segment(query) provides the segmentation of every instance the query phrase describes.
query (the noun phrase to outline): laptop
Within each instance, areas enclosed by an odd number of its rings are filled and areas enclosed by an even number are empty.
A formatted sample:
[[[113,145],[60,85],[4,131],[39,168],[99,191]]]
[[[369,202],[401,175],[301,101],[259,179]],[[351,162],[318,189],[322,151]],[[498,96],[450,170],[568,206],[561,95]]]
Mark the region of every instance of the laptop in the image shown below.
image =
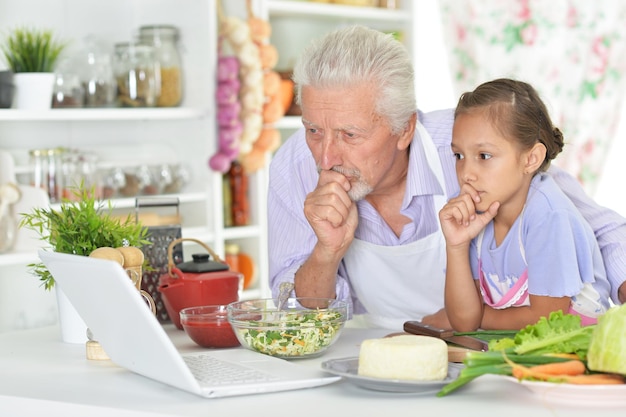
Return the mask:
[[[265,393],[315,387],[333,383],[341,378],[316,369],[252,351],[243,347],[223,349],[209,349],[187,353],[179,352],[146,304],[122,267],[115,261],[40,250],[39,256],[63,291],[113,362],[133,372],[171,386],[208,398]]]

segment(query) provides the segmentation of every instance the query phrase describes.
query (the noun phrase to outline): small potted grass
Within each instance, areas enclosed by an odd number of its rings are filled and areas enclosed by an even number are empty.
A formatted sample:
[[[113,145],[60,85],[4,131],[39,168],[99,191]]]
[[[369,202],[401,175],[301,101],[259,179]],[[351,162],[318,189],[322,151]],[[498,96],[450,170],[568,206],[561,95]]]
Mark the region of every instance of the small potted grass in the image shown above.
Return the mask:
[[[49,109],[51,106],[55,77],[54,71],[61,54],[66,47],[67,43],[56,39],[51,30],[22,27],[18,27],[11,30],[0,45],[7,67],[14,73],[13,80],[16,92],[13,101],[13,108],[30,109]]]

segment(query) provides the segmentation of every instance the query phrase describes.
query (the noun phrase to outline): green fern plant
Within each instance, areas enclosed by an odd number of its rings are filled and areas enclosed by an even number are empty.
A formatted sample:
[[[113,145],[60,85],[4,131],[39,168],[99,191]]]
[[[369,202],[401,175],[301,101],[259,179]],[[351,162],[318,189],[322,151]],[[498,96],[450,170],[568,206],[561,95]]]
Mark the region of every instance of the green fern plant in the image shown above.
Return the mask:
[[[56,41],[51,30],[41,30],[23,27],[19,27],[14,29],[10,32],[1,48],[8,66],[14,73],[33,72],[53,72],[60,55],[67,45],[66,42]]]
[[[118,217],[112,215],[113,208],[109,199],[108,204],[95,198],[95,189],[87,190],[82,185],[72,190],[77,200],[64,199],[58,210],[48,207],[44,208],[36,207],[29,213],[21,213],[20,227],[27,228],[36,232],[41,240],[47,242],[51,249],[57,252],[87,256],[95,249],[101,247],[142,246],[151,243],[147,238],[147,230],[129,214],[124,221]],[[47,291],[54,287],[54,279],[43,263],[33,263],[28,265],[32,273],[40,278]]]

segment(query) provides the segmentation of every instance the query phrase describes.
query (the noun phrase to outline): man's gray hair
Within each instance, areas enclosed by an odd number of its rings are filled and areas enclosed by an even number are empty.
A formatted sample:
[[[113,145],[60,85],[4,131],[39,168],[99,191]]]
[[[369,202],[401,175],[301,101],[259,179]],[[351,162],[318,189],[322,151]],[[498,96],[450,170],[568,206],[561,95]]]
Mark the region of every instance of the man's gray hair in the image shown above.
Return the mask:
[[[371,83],[379,87],[375,111],[388,120],[393,133],[399,133],[404,129],[411,116],[417,111],[414,84],[414,70],[411,58],[405,46],[391,35],[359,25],[352,25],[332,32],[312,42],[303,52],[294,69],[293,78],[296,90],[296,103],[301,104],[302,86],[310,86],[314,88],[355,88],[364,83]]]

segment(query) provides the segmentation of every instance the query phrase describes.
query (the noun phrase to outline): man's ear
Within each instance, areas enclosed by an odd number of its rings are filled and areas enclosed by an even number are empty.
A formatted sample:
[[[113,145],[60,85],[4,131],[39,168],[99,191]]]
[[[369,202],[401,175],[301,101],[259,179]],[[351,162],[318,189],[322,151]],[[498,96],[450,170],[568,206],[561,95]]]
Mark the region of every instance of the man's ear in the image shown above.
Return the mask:
[[[525,172],[529,173],[533,173],[537,171],[540,167],[544,161],[546,156],[547,150],[544,144],[540,143],[536,143],[527,153],[526,162]]]
[[[404,130],[399,134],[397,146],[399,150],[403,150],[408,148],[411,143],[412,142],[416,126],[417,116],[417,112],[415,112],[410,118],[407,123]]]

